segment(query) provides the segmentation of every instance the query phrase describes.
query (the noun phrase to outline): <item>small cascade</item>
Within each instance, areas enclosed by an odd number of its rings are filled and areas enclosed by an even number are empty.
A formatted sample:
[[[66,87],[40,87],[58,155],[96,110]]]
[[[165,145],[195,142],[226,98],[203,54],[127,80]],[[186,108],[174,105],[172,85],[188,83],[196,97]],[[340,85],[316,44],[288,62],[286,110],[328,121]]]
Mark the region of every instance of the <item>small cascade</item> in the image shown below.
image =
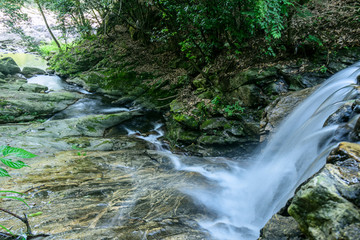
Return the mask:
[[[159,139],[163,134],[158,124],[155,128],[155,134],[144,137],[139,134],[136,136],[156,145],[158,150],[163,151],[173,162],[174,167],[178,170],[196,172],[200,173],[214,185],[209,189],[201,189],[183,190],[216,216],[199,222],[200,226],[208,231],[214,239],[229,240],[253,240],[259,238],[259,231],[274,214],[283,207],[299,185],[319,170],[325,163],[325,158],[337,143],[333,140],[334,134],[339,126],[335,125],[323,127],[327,118],[346,102],[357,97],[354,88],[357,83],[356,77],[360,75],[360,61],[334,75],[325,82],[286,118],[271,139],[265,149],[251,159],[252,164],[247,166],[239,159],[228,164],[231,168],[218,168],[209,170],[206,166],[200,164],[196,165],[188,165],[184,160],[184,156],[178,156],[161,147]],[[137,133],[129,130],[130,135]]]
[[[49,120],[53,120],[84,117],[82,116],[97,114],[109,114],[123,112],[133,111],[140,110],[137,108],[131,108],[119,107],[112,104],[105,102],[103,97],[100,96],[87,91],[77,85],[69,84],[62,79],[58,76],[54,75],[37,75],[26,80],[29,83],[34,83],[42,85],[48,87],[49,93],[53,92],[62,91],[77,92],[83,94],[84,98],[80,99],[75,103],[64,110],[52,116]]]

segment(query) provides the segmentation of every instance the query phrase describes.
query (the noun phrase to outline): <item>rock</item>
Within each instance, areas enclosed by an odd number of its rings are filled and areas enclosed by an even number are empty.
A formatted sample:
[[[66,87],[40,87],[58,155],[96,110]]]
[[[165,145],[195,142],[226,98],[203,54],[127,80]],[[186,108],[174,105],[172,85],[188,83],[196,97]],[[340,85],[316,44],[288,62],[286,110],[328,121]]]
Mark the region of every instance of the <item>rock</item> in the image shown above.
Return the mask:
[[[26,78],[30,78],[36,75],[44,75],[47,73],[43,70],[38,68],[30,67],[24,67],[22,71],[22,73]]]
[[[348,68],[348,64],[346,64],[339,62],[332,62],[327,66],[328,70],[329,70],[334,73],[335,73],[341,70],[346,68],[347,66]],[[343,61],[346,63],[346,59],[344,57]]]
[[[138,240],[145,239],[166,239],[171,240],[184,239],[209,239],[209,235],[201,231],[195,219],[199,219],[205,215],[205,209],[194,204],[190,197],[177,189],[182,189],[188,182],[201,181],[201,175],[183,171],[178,171],[171,169],[171,160],[154,151],[130,149],[110,152],[85,152],[86,154],[78,154],[78,150],[57,153],[54,157],[48,157],[33,159],[30,164],[31,168],[24,168],[18,171],[20,175],[10,182],[0,178],[1,186],[7,189],[16,189],[21,192],[26,192],[31,209],[19,207],[9,201],[2,201],[2,208],[30,213],[42,212],[42,214],[31,218],[30,223],[34,232],[50,234],[47,239],[130,239]],[[12,231],[19,234],[22,226],[12,216],[3,214],[1,224],[7,226],[13,226]],[[123,141],[133,141],[128,138]]]
[[[264,140],[268,134],[274,132],[275,129],[286,116],[293,111],[294,108],[298,105],[318,87],[313,87],[315,88],[310,88],[295,92],[292,92],[284,96],[278,98],[265,108],[260,124],[261,132],[261,141],[265,141]]]
[[[105,115],[90,115],[78,118],[74,118],[61,120],[56,120],[48,121],[44,122],[41,126],[42,130],[39,132],[39,126],[35,125],[27,126],[26,131],[30,133],[24,136],[41,139],[53,138],[57,139],[75,136],[90,137],[102,137],[107,129],[114,126],[119,124],[135,116],[142,115],[137,112],[122,112],[120,113],[111,114]]]
[[[41,92],[43,93],[48,90],[48,87],[42,85],[31,83],[25,83],[27,84],[23,84],[19,89],[19,91],[24,91],[28,92],[41,93]]]
[[[205,88],[206,84],[206,80],[202,75],[203,74],[198,75],[193,81],[193,85],[197,88]]]
[[[304,236],[304,235],[299,228],[298,223],[291,217],[287,217],[276,214],[267,222],[267,223],[261,231],[259,240],[302,240],[309,239]]]
[[[102,74],[98,72],[93,71],[91,72],[87,72],[79,74],[78,75],[77,77],[70,78],[65,80],[69,83],[76,84],[82,87],[86,90],[91,92],[95,92],[99,91],[103,93],[106,93],[107,91],[101,88],[104,83],[104,78],[105,78]]]
[[[273,79],[277,77],[277,69],[273,67],[271,67],[264,69],[252,68],[242,72],[238,74],[234,77],[230,79],[229,89],[236,89],[242,86],[262,82],[264,82],[270,79]]]
[[[284,79],[280,79],[275,81],[274,82],[269,84],[269,85],[265,90],[267,95],[278,95],[283,94],[287,92],[288,92],[289,87],[285,80]]]
[[[13,75],[21,72],[21,70],[13,59],[9,57],[4,58],[0,59],[0,72],[5,75],[9,75],[7,74]]]
[[[359,161],[360,145],[356,144],[343,142],[334,150],[333,150],[328,158],[328,162],[322,170],[312,178],[298,190],[288,210],[289,214],[294,217],[299,224],[302,230],[312,239],[346,239],[353,240],[358,239],[360,227],[360,212],[359,208],[360,204],[360,163]]]
[[[64,109],[83,96],[73,92],[53,92],[48,94],[26,91],[21,91],[24,84],[13,83],[13,84],[6,85],[0,89],[0,123],[31,121],[40,118],[47,118],[56,113]],[[30,90],[31,87],[35,92],[38,86],[30,85],[31,86],[25,84],[25,89]],[[44,89],[44,87],[39,87],[40,89]]]
[[[360,140],[360,116],[359,118],[360,109],[359,100],[347,102],[340,107],[337,111],[330,115],[326,121],[325,120],[324,126],[339,125],[335,132],[333,137],[332,142],[349,141],[356,142]]]
[[[265,103],[265,99],[261,92],[261,89],[255,85],[253,84],[249,85],[245,85],[240,87],[236,90],[235,90],[233,94],[239,98],[241,102],[241,106],[248,107],[256,107]]]
[[[170,110],[172,113],[172,118],[177,122],[191,129],[197,129],[199,126],[199,122],[192,116],[185,113],[185,107],[183,103],[177,100],[173,100],[170,104]]]

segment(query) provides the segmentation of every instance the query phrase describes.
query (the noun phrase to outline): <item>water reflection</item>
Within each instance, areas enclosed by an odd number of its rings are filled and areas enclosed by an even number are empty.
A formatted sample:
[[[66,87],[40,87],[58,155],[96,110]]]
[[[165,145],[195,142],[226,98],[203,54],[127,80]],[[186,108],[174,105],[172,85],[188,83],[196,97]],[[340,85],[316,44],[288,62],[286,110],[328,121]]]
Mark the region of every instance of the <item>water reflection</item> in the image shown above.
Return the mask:
[[[11,57],[16,62],[18,66],[22,69],[25,67],[33,67],[38,68],[44,70],[46,70],[48,66],[47,65],[47,61],[37,55],[26,53],[0,53],[0,59],[7,57]]]

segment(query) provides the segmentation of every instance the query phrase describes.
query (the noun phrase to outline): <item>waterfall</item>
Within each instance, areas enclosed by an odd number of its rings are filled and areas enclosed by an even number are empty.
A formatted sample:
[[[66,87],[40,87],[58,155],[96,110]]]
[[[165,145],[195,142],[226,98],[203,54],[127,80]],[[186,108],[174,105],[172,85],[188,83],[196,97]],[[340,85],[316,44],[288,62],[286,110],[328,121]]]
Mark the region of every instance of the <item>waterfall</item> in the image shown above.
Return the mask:
[[[334,75],[325,82],[284,120],[265,148],[258,156],[254,156],[254,164],[246,169],[240,166],[235,166],[229,171],[209,172],[203,169],[199,172],[216,183],[216,191],[206,190],[201,191],[197,190],[187,192],[202,204],[213,210],[218,217],[210,221],[200,221],[201,226],[209,231],[215,239],[229,240],[242,239],[258,239],[259,231],[274,214],[283,207],[299,185],[315,173],[325,164],[325,159],[335,144],[331,141],[334,133],[338,126],[334,125],[323,128],[325,120],[343,104],[351,98],[357,76],[360,75],[360,61]]]
[[[360,61],[334,75],[326,81],[310,96],[302,103],[284,120],[270,140],[267,146],[256,156],[252,160],[253,164],[249,167],[244,167],[241,162],[228,164],[231,168],[210,170],[204,166],[189,166],[182,162],[182,157],[172,154],[167,149],[163,152],[173,161],[174,167],[178,170],[196,172],[201,174],[214,185],[209,189],[202,189],[182,190],[193,197],[198,203],[211,211],[215,217],[199,221],[200,226],[208,231],[214,239],[229,240],[253,240],[259,238],[259,231],[274,214],[283,207],[299,185],[319,170],[325,163],[326,156],[336,144],[332,139],[338,126],[334,125],[323,127],[327,118],[346,102],[355,97],[353,91],[357,78],[360,74]],[[157,140],[162,134],[158,125],[156,129],[158,133],[151,141],[159,146]]]

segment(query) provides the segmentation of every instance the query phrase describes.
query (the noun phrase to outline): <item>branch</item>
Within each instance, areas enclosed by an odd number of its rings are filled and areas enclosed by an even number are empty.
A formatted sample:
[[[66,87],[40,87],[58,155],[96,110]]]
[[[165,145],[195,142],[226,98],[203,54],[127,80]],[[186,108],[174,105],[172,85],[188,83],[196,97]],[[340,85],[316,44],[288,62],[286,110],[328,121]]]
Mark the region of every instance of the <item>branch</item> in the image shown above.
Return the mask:
[[[24,214],[24,218],[20,217],[20,216],[5,209],[0,208],[0,211],[2,211],[9,214],[10,215],[11,215],[16,218],[17,218],[21,221],[26,225],[27,229],[26,233],[29,235],[32,235],[31,228],[26,214]]]

